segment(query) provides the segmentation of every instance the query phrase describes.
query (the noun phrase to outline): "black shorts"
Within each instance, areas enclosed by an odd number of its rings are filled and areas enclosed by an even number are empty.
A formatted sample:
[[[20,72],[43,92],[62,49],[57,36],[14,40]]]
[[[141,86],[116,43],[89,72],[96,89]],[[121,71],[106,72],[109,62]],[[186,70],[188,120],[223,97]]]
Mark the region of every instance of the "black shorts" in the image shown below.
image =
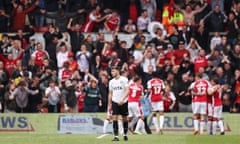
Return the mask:
[[[114,102],[112,102],[112,115],[117,115],[128,116],[128,102],[127,102],[120,106],[116,103]]]

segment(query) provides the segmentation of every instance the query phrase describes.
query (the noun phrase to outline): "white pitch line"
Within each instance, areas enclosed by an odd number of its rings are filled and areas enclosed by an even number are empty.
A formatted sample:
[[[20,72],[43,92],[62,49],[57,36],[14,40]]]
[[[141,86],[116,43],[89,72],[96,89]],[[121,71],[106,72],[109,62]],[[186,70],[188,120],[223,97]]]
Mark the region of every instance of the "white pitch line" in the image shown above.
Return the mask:
[[[100,139],[101,139],[109,135],[110,134],[103,134],[101,135],[95,138]]]

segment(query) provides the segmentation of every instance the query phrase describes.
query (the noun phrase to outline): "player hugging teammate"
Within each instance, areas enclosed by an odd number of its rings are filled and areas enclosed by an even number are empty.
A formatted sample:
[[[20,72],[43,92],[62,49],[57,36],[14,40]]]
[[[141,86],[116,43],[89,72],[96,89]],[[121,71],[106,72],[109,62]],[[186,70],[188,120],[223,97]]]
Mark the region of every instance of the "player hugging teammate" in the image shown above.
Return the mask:
[[[224,133],[224,128],[222,118],[222,111],[221,94],[222,88],[218,83],[218,79],[215,77],[211,78],[210,82],[206,80],[202,79],[202,75],[197,73],[196,77],[196,81],[191,84],[190,88],[192,95],[192,105],[194,117],[194,135],[197,135],[200,131],[200,135],[202,135],[204,131],[205,119],[206,116],[208,116],[207,129],[208,134],[216,134],[217,124],[220,128],[221,134],[222,136]],[[199,129],[199,125],[200,123],[200,127]]]

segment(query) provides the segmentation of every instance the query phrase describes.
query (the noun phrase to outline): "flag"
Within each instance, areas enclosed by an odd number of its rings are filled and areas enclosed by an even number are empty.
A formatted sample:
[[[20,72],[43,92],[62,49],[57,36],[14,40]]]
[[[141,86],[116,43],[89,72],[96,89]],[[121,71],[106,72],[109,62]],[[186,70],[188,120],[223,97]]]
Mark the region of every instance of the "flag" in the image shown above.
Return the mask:
[[[174,13],[174,0],[170,0],[169,4],[168,5],[168,14],[169,12],[168,18],[171,19],[173,17]]]

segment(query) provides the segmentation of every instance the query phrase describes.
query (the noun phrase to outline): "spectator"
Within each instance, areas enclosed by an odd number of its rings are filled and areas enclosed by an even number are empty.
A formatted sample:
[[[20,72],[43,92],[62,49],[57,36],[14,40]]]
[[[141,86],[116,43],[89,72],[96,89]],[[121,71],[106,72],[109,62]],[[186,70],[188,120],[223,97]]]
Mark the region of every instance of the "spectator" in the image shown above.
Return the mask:
[[[43,97],[41,93],[40,92],[34,95],[29,95],[29,112],[32,113],[40,112],[40,110],[42,102],[42,97]],[[34,91],[37,90],[39,91],[39,86],[40,78],[38,76],[34,76],[31,81],[30,86],[29,84],[29,89]]]
[[[39,0],[39,4],[34,11],[35,26],[38,28],[40,28],[44,26],[45,22],[45,15],[46,11],[45,6],[45,0]]]
[[[75,113],[78,112],[77,103],[77,97],[75,93],[75,86],[70,80],[66,80],[64,84],[65,84],[63,89],[62,92],[62,97],[64,97],[65,101],[64,99],[65,103],[65,110],[66,110],[71,113]]]
[[[7,32],[8,31],[8,27],[10,15],[9,15],[5,12],[4,8],[0,7],[0,24],[1,22],[0,30],[1,34],[3,32]]]
[[[184,43],[183,41],[179,41],[179,48],[175,50],[173,54],[172,61],[173,65],[178,65],[184,60],[190,60],[190,54],[188,50],[186,49],[185,48]]]
[[[108,89],[109,91],[108,84],[109,80],[108,82],[108,76],[106,74],[102,74],[101,76],[100,74],[100,80],[98,85],[100,92],[100,94],[102,98],[102,105],[103,106],[99,107],[99,111],[101,112],[105,112],[107,111],[108,101]]]
[[[7,57],[7,56],[10,51],[10,45],[11,47],[9,36],[7,34],[3,34],[2,36],[2,40],[0,42],[0,48],[1,46],[0,51],[3,55],[3,56]]]
[[[227,27],[228,29],[227,33],[228,31],[227,37],[228,39],[228,43],[231,44],[232,47],[234,45],[237,44],[237,39],[239,26],[237,20],[237,19],[234,13],[232,12],[230,12],[228,16]]]
[[[25,22],[26,16],[29,12],[33,11],[35,8],[39,3],[39,1],[37,0],[32,6],[26,9],[24,9],[24,5],[22,4],[18,4],[14,2],[16,1],[12,1],[13,7],[14,8],[13,11],[13,22],[12,31],[16,31],[20,29],[23,30],[26,24]]]
[[[194,38],[191,38],[190,42],[187,46],[186,48],[190,53],[191,60],[194,61],[197,57],[200,50],[201,49],[202,49],[200,45],[198,43]]]
[[[48,99],[48,112],[50,113],[52,113],[61,112],[59,111],[60,107],[59,101],[60,101],[61,92],[59,88],[54,81],[49,81],[49,86],[46,88],[45,93],[45,97],[49,98]]]
[[[157,5],[155,0],[140,0],[141,4],[141,8],[144,9],[146,9],[149,17],[151,21],[155,20],[155,18],[157,10]]]
[[[59,73],[57,74],[59,74],[58,78],[60,81],[61,82],[64,84],[64,82],[65,82],[70,79],[72,78],[72,72],[69,68],[69,64],[66,60],[63,64],[62,68],[60,70],[59,68]]]
[[[5,110],[4,108],[4,113],[15,113],[16,111],[16,100],[15,98],[11,99],[13,98],[10,99],[10,97],[15,89],[16,85],[15,87],[15,83],[11,82],[7,85],[6,89],[6,93],[5,91],[4,96],[5,102],[4,100],[5,106],[4,104]]]
[[[59,47],[60,50],[56,53],[56,57],[57,61],[58,70],[62,70],[60,69],[63,68],[63,63],[67,61],[68,59],[68,55],[69,53],[65,44],[63,43],[61,44],[60,45],[60,49]]]
[[[36,45],[36,51],[34,51],[34,53],[30,56],[35,58],[35,62],[38,67],[41,67],[43,63],[43,60],[47,58],[49,58],[49,56],[47,52],[47,51],[44,50],[43,47],[42,43],[38,42]]]
[[[90,62],[91,54],[87,49],[86,45],[82,44],[79,51],[76,53],[76,60],[77,60],[80,72],[81,73],[85,72],[86,70],[89,71],[90,66]]]
[[[38,91],[40,90],[34,90],[36,91],[31,90],[28,88],[28,84],[26,82],[22,81],[20,81],[17,88],[13,91],[9,97],[10,100],[15,98],[16,100],[17,107],[16,108],[16,112],[19,113],[24,113],[29,112],[29,109],[28,104],[29,100],[28,95],[30,94],[34,95],[40,92]]]
[[[128,19],[126,26],[125,24],[124,27],[123,31],[129,34],[136,32],[136,28],[135,24],[134,24],[132,19]]]
[[[197,56],[194,60],[193,58],[194,67],[194,71],[196,75],[199,71],[200,67],[206,68],[208,64],[208,63],[207,59],[205,55],[205,51],[202,49],[200,49],[198,53],[198,58]]]
[[[44,1],[45,3],[45,7],[47,16],[48,15],[56,15],[58,11],[58,0],[46,0]],[[54,24],[55,25],[56,24],[55,20],[50,18],[46,18],[46,23],[49,24]]]
[[[96,8],[91,11],[91,13],[89,13],[85,21],[85,22],[82,27],[82,31],[85,32],[96,32],[98,28],[97,29],[98,23],[99,23],[103,21],[103,20],[107,18],[108,15],[104,16],[102,16],[100,9],[101,11],[101,9],[99,5],[97,5]]]
[[[76,54],[80,47],[84,38],[84,36],[81,32],[81,26],[80,24],[76,24],[72,27],[71,27],[73,19],[71,18],[70,17],[69,22],[67,26],[67,28],[69,32],[71,39],[72,52],[75,54]]]
[[[179,84],[178,91],[179,91],[177,95],[178,95],[178,99],[179,103],[178,104],[179,108],[179,112],[191,112],[192,110],[192,97],[188,89],[191,83],[190,78],[189,80],[189,75],[187,74],[183,74],[181,78],[181,80]]]
[[[23,56],[24,51],[22,50],[21,54],[15,59],[13,58],[13,54],[9,53],[6,59],[0,52],[0,60],[2,60],[4,64],[5,69],[8,73],[9,74],[7,75],[11,77],[12,73],[13,70],[16,65],[16,62],[22,58]]]
[[[97,112],[99,111],[99,107],[103,106],[102,105],[102,101],[101,98],[100,91],[97,85],[97,81],[93,79],[90,79],[89,85],[85,86],[84,90],[85,94],[84,103],[84,109],[83,107],[84,112]]]
[[[117,11],[113,11],[112,14],[108,15],[108,17],[107,17],[105,22],[104,23],[104,29],[109,32],[118,31],[119,31],[120,21],[119,13]]]
[[[35,38],[30,38],[30,42],[26,47],[24,55],[22,59],[22,62],[23,66],[27,66],[30,59],[32,55],[36,50],[36,43]]]
[[[214,9],[210,12],[202,19],[200,23],[203,24],[203,22],[206,22],[208,26],[207,25],[208,31],[213,32],[223,32],[224,30],[224,23],[226,23],[227,19],[227,17],[224,12],[220,10],[220,6],[219,5],[215,5]]]
[[[211,39],[210,43],[210,47],[211,51],[217,47],[217,45],[220,45],[221,43],[221,38],[219,32],[214,32],[214,35]]]
[[[143,9],[145,10],[142,10],[141,16],[139,16],[137,22],[137,26],[138,30],[140,30],[144,32],[147,32],[147,27],[148,25],[151,21],[150,17],[148,15],[147,10]]]

